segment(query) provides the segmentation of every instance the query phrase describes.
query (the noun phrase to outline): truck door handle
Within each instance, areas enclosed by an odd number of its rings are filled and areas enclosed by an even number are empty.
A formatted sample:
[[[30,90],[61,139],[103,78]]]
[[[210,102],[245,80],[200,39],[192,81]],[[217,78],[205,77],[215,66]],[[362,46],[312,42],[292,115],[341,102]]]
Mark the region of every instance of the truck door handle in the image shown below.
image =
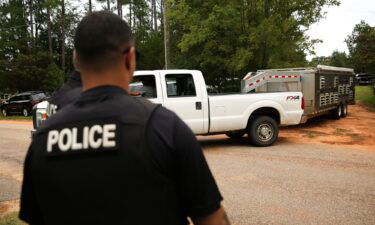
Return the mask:
[[[202,102],[196,102],[195,106],[196,104],[196,110],[201,110],[202,108]]]

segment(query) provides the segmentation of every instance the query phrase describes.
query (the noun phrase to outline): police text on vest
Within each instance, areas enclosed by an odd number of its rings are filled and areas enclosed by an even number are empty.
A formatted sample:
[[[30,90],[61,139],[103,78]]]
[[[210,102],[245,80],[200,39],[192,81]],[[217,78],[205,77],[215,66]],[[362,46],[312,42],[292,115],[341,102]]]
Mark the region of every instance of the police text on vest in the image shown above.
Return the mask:
[[[116,147],[116,140],[115,142],[116,134],[116,124],[106,124],[102,125],[94,125],[90,127],[86,126],[79,132],[82,132],[82,139],[79,143],[78,136],[78,128],[65,128],[59,131],[57,130],[53,130],[49,131],[48,135],[47,144],[47,152],[52,152],[53,146],[57,145],[59,150],[65,152],[71,150],[93,149],[104,148],[111,148]]]

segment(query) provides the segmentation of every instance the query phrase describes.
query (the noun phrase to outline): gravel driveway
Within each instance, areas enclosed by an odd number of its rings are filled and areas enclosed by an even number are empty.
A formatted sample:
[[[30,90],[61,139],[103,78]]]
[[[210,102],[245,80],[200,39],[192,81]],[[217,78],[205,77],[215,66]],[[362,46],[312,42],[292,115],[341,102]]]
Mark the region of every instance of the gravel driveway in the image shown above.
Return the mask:
[[[260,148],[250,147],[246,144],[245,139],[238,141],[231,140],[224,135],[209,137],[199,137],[209,164],[216,178],[225,199],[223,203],[227,210],[233,224],[368,224],[375,224],[375,151],[329,145],[309,143],[307,144],[290,142],[286,137],[281,138],[274,147]],[[18,198],[22,176],[22,165],[29,141],[29,131],[32,125],[16,124],[4,124],[0,123],[0,209],[2,201]]]

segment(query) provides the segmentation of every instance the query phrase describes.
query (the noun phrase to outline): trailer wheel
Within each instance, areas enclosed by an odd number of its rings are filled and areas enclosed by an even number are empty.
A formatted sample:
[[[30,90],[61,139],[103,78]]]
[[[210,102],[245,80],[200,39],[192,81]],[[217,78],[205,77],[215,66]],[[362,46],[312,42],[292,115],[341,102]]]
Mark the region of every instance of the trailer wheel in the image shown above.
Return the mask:
[[[238,139],[242,138],[245,134],[245,131],[235,131],[231,132],[227,132],[226,135],[232,139]]]
[[[248,129],[249,142],[254,145],[260,147],[266,147],[271,145],[274,144],[277,139],[279,131],[279,128],[277,122],[272,118],[268,116],[261,116],[256,118],[249,124]]]
[[[333,112],[334,119],[339,120],[342,116],[342,105],[341,102]]]
[[[346,103],[344,103],[342,107],[342,117],[346,117],[348,114],[348,104]]]

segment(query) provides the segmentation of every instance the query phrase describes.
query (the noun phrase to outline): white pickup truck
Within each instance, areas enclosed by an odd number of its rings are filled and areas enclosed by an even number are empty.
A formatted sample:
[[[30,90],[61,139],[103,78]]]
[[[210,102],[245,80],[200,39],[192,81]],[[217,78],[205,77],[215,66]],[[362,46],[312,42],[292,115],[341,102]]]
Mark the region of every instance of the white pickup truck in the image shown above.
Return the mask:
[[[211,95],[207,94],[207,89],[204,78],[201,72],[196,70],[159,70],[155,71],[137,71],[134,76],[134,80],[130,86],[130,91],[133,96],[142,96],[157,104],[160,104],[176,113],[192,130],[197,135],[202,135],[225,134],[232,138],[242,138],[247,132],[249,139],[249,143],[258,146],[270,146],[277,140],[278,134],[279,126],[295,125],[301,122],[303,114],[303,97],[301,92],[285,92],[237,94]],[[46,108],[46,103],[42,103],[36,108]]]

